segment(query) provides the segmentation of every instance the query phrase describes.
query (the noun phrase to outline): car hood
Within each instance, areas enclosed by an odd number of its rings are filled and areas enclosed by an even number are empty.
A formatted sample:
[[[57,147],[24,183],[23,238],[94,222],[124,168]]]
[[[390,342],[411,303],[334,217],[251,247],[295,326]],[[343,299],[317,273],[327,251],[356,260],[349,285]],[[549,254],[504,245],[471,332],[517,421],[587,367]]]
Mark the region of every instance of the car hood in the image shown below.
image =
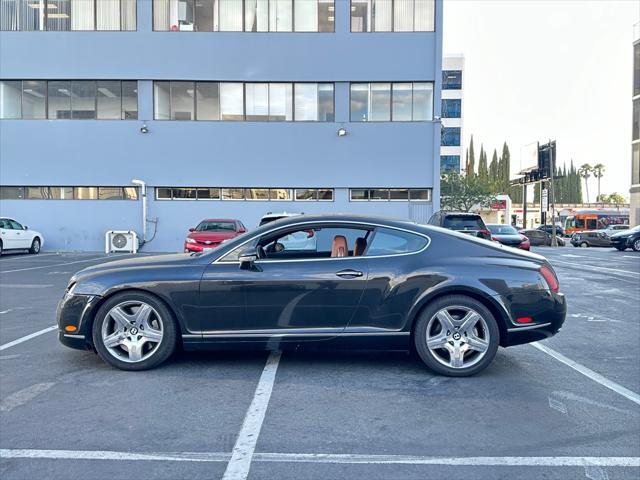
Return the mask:
[[[492,234],[492,238],[493,237],[501,241],[515,242],[519,242],[523,241],[522,237],[518,234]]]
[[[188,254],[181,253],[179,254],[168,254],[145,256],[140,256],[121,260],[111,261],[88,267],[77,272],[75,276],[81,276],[105,271],[118,269],[139,268],[162,266],[176,266],[194,263],[199,258]]]
[[[620,232],[609,235],[609,238],[626,238],[632,235],[634,233],[629,230],[625,230]]]
[[[191,232],[187,237],[195,240],[201,242],[205,242],[207,241],[215,243],[219,243],[223,241],[228,239],[233,238],[239,234],[236,232],[227,232],[229,231],[221,232],[217,232],[214,231],[210,232]]]

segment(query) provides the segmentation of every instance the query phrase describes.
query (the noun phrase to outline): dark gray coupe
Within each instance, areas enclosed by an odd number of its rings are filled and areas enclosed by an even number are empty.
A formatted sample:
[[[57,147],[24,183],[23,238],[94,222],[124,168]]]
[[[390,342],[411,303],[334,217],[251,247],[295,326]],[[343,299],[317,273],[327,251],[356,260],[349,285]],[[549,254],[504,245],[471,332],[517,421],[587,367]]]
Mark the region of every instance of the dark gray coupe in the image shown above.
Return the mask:
[[[155,367],[169,358],[179,345],[187,349],[233,347],[281,349],[302,344],[310,344],[349,348],[414,349],[429,368],[444,375],[463,376],[475,374],[490,364],[499,346],[506,347],[547,338],[557,333],[565,320],[566,304],[553,269],[543,257],[442,228],[401,221],[350,215],[297,216],[276,221],[241,235],[204,254],[163,255],[111,262],[82,270],[72,277],[58,308],[59,341],[72,348],[93,349],[109,364],[125,370],[141,370]]]

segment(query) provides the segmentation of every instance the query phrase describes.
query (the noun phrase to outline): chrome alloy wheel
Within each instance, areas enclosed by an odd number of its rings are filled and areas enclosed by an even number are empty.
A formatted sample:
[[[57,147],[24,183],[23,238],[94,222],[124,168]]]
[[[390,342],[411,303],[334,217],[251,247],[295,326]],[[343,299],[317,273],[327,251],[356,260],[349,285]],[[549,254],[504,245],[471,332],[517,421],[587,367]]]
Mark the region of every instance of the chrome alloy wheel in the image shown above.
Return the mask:
[[[140,301],[126,301],[116,305],[108,312],[102,325],[101,334],[102,342],[109,353],[116,358],[124,362],[135,363],[143,361],[154,354],[163,340],[164,332],[163,320],[155,309],[148,304]]]
[[[447,306],[436,313],[430,320],[427,326],[426,333],[427,347],[438,362],[448,367],[458,369],[470,367],[478,363],[485,355],[489,347],[490,341],[489,329],[485,320],[479,313],[469,307],[461,306]]]

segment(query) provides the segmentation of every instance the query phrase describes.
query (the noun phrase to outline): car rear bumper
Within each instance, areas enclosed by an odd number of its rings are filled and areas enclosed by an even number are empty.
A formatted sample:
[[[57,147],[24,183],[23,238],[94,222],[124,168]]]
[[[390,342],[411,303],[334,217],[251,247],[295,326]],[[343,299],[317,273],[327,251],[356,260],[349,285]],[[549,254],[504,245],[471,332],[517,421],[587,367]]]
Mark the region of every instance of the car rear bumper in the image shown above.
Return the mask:
[[[547,292],[543,295],[534,295],[539,298],[532,298],[532,294],[516,294],[504,299],[512,321],[507,327],[505,337],[501,339],[501,346],[507,347],[546,339],[558,333],[565,321],[567,308],[565,296],[561,293],[553,293]],[[516,319],[528,317],[532,320],[528,323],[518,324]]]
[[[67,347],[78,349],[90,349],[92,344],[91,335],[91,321],[96,307],[101,297],[90,295],[72,295],[66,294],[58,304],[56,315],[60,342]]]

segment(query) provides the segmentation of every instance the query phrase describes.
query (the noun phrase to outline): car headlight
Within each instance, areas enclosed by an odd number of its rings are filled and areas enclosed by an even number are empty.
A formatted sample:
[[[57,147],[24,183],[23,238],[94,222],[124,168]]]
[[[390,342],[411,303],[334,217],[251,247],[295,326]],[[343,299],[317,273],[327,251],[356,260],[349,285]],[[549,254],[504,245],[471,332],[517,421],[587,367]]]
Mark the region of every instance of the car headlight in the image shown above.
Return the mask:
[[[197,243],[196,240],[195,240],[191,238],[186,238],[186,243],[190,243],[194,244]]]

